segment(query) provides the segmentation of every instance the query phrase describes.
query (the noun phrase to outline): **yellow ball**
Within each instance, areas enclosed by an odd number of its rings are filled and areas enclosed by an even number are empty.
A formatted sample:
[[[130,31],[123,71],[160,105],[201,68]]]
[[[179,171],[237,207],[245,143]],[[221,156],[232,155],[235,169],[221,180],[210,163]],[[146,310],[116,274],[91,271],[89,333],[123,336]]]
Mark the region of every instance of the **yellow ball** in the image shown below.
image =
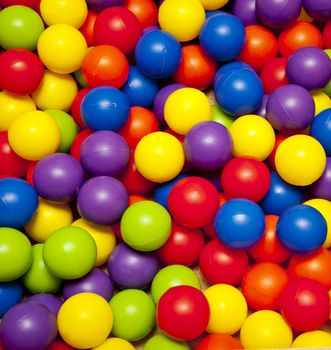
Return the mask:
[[[329,96],[325,93],[321,91],[316,91],[311,94],[314,100],[315,104],[315,115],[316,115],[325,110],[331,108],[331,100]]]
[[[108,336],[111,331],[113,324],[113,316],[111,308],[108,302],[102,297],[93,293],[80,293],[71,297],[65,301],[59,311],[57,319],[58,329],[60,335],[65,342],[71,346],[78,349],[85,349],[92,348],[102,343]]]
[[[39,111],[31,111],[22,114],[12,123],[8,131],[8,138],[10,146],[18,155],[27,160],[36,161],[41,159],[53,153],[55,153],[60,143],[60,132],[58,127],[54,120],[45,112]]]
[[[135,348],[132,344],[125,340],[120,338],[108,338],[110,339],[106,339],[102,344],[98,346],[93,348],[92,350],[135,350]]]
[[[49,202],[39,197],[39,203],[36,214],[34,216],[25,227],[27,234],[34,240],[38,242],[44,242],[49,235],[54,231],[59,228],[70,225],[73,220],[73,215],[70,206],[66,204]]]
[[[331,334],[321,330],[315,330],[317,331],[312,331],[300,334],[294,341],[291,348],[331,348]]]
[[[2,91],[0,94],[0,131],[7,131],[14,120],[20,115],[25,112],[36,110],[36,106],[33,100],[27,95],[18,95],[12,94]]]
[[[260,160],[265,160],[271,153],[275,144],[275,133],[269,122],[265,119],[257,115],[247,115],[240,117],[233,122],[229,128],[229,131],[233,139],[234,151],[234,155],[237,157],[253,157]]]
[[[82,218],[80,218],[72,223],[73,226],[79,227],[84,229],[90,233],[96,244],[97,250],[96,266],[103,265],[108,259],[116,244],[116,238],[111,226],[98,225],[93,223],[89,222]]]
[[[39,57],[45,66],[52,71],[61,74],[69,74],[79,69],[86,53],[87,49],[86,40],[80,31],[74,27],[66,24],[56,24],[49,27],[40,35],[37,48]]]
[[[205,297],[207,298],[210,309],[210,317],[207,329],[207,333],[220,333],[232,335],[240,329],[247,316],[247,304],[245,299],[241,292],[236,288],[230,285],[224,284],[216,284],[206,289],[204,292]]]
[[[175,36],[179,41],[184,42],[189,41],[197,37],[205,20],[205,12],[200,0],[165,0],[160,7],[158,18],[161,29]]]
[[[229,1],[230,0],[200,0],[200,1],[203,6],[205,10],[209,10],[209,11],[218,9],[226,5]]]
[[[177,138],[170,134],[163,132],[155,132],[147,135],[140,140],[135,150],[134,156],[135,164],[139,172],[146,178],[152,181],[160,183],[168,181],[176,177],[181,171],[184,165],[185,158],[182,144]]]
[[[170,95],[167,100],[164,107],[164,116],[167,123],[170,128],[177,133],[185,136],[191,128],[198,123],[211,120],[212,109],[208,98],[204,93],[197,89],[191,88],[183,88],[177,90]]]
[[[293,185],[300,186],[307,186],[318,180],[323,173],[326,165],[326,155],[324,150],[320,143],[317,140],[310,136],[304,135],[294,135],[284,140],[279,146],[276,152],[275,163],[277,171],[283,180]]]
[[[280,314],[276,312],[267,310],[261,310],[263,311],[258,311],[250,315],[243,324],[240,333],[240,340],[244,348],[251,349],[286,348],[292,347],[291,346],[293,338],[292,331]]]
[[[67,24],[72,26],[76,28],[80,28],[83,24],[86,19],[88,12],[88,8],[85,0],[41,0],[40,7],[40,12],[43,19],[48,26],[56,24]]]

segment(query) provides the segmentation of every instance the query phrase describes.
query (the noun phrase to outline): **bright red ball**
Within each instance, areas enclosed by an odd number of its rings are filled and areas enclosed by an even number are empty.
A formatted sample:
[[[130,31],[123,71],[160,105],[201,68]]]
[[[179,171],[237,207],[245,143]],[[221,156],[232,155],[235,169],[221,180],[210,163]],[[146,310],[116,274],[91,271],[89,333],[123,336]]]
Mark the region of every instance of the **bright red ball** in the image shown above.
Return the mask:
[[[230,350],[243,349],[243,347],[240,342],[240,341],[233,337],[233,336],[225,334],[210,334],[203,338],[203,339],[198,345],[196,349],[197,350]]]
[[[125,0],[124,5],[124,7],[131,11],[138,19],[140,23],[142,28],[146,28],[147,27],[156,25],[158,20],[158,9],[154,1],[152,0]]]
[[[264,88],[265,94],[270,94],[279,87],[289,84],[288,79],[286,73],[287,58],[275,58],[267,63],[263,68],[260,75]]]
[[[28,167],[25,178],[26,178],[26,181],[32,186],[34,186],[33,178],[33,174],[36,166],[38,162],[39,161],[31,161]]]
[[[0,3],[3,7],[7,7],[11,6],[18,5],[24,6],[32,8],[36,8],[39,2],[38,0],[1,0]]]
[[[283,142],[287,137],[288,139],[289,135],[281,134],[277,134],[276,136],[275,143],[274,147],[271,153],[267,159],[268,162],[274,170],[276,170],[275,161],[275,156],[278,148],[282,141]]]
[[[74,350],[73,348],[62,341],[55,340],[45,349],[48,350]]]
[[[70,155],[77,159],[79,162],[80,160],[80,149],[82,144],[86,139],[89,136],[93,133],[93,131],[89,129],[85,129],[85,130],[80,131],[76,136],[74,140],[71,145],[70,150]]]
[[[323,43],[324,49],[331,49],[331,21],[328,21],[325,26],[322,33],[323,37]]]
[[[84,36],[89,47],[95,45],[94,34],[94,25],[98,14],[95,12],[91,10],[89,10],[85,21],[79,30]]]
[[[71,114],[76,123],[80,126],[80,128],[84,129],[87,127],[86,126],[82,118],[81,111],[81,105],[83,100],[86,95],[90,90],[89,88],[84,88],[78,92],[75,97],[71,106]]]

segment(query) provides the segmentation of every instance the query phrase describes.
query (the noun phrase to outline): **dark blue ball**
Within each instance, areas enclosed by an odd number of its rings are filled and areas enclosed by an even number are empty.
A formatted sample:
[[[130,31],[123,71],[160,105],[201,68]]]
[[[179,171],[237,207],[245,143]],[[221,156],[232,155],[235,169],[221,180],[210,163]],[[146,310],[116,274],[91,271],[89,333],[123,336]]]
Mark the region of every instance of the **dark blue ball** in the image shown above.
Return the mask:
[[[320,142],[324,149],[327,155],[327,156],[331,156],[331,108],[329,108],[319,113],[313,120],[310,130],[310,135],[312,136]]]
[[[223,76],[226,72],[238,69],[249,69],[254,72],[254,70],[251,66],[244,62],[240,61],[236,61],[234,62],[228,63],[222,66],[217,70],[213,80],[213,84],[214,88],[216,87],[219,81]]]
[[[1,317],[13,306],[19,303],[21,300],[23,296],[23,289],[21,283],[18,281],[11,281],[13,282],[4,283],[0,283],[0,317]]]

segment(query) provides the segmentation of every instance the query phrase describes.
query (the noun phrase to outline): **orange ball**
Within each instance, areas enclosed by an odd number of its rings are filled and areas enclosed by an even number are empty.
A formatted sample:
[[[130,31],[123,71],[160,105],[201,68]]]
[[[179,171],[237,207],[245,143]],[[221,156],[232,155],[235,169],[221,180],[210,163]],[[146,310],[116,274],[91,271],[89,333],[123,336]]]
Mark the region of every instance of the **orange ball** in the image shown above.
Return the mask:
[[[226,350],[243,349],[243,347],[240,342],[240,341],[233,337],[233,336],[225,334],[211,334],[207,336],[199,343],[199,344],[196,349],[197,350]]]
[[[145,28],[151,26],[156,25],[158,20],[158,9],[156,5],[153,1],[154,0],[125,0],[124,5],[127,9],[131,11],[138,19],[140,23],[142,28]]]

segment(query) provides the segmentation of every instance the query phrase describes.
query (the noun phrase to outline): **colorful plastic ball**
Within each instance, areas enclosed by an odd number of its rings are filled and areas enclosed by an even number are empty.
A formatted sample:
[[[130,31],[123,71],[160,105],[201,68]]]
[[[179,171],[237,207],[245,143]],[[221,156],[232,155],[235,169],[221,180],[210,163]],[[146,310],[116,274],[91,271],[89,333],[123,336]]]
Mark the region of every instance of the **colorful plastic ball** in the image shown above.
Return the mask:
[[[128,194],[123,184],[115,178],[106,176],[99,176],[88,180],[84,184],[80,189],[78,193],[77,202],[78,211],[83,218],[96,224],[105,225],[109,225],[119,220],[126,209],[128,205]]]
[[[331,201],[331,193],[330,189],[331,179],[331,157],[327,157],[325,170],[324,171],[320,178],[310,187],[310,191],[314,197],[319,198],[325,199]]]
[[[46,240],[43,249],[43,259],[47,268],[57,277],[63,279],[76,279],[81,277],[91,271],[95,264],[96,260],[96,245],[91,235],[85,230],[81,228],[72,226],[67,226],[54,231]],[[69,251],[67,246],[71,246]]]
[[[36,294],[29,297],[25,300],[27,302],[40,304],[46,307],[57,316],[59,310],[63,303],[63,302],[60,298],[55,296],[52,294],[43,293],[41,294]],[[62,349],[65,350],[67,349]]]
[[[225,126],[228,129],[232,124],[235,118],[225,112],[216,104],[217,105],[212,105],[212,109],[211,120]]]
[[[206,336],[199,342],[199,343],[196,349],[197,350],[226,350],[243,349],[243,348],[239,340],[238,340],[232,336],[227,334],[210,334]]]
[[[152,281],[159,268],[159,263],[156,256],[149,254],[145,254],[134,250],[123,243],[119,243],[112,252],[107,263],[108,272],[111,279],[116,285],[123,289],[145,289]]]
[[[113,87],[105,86],[100,87],[97,87],[89,91],[84,98],[81,105],[81,112],[83,120],[87,127],[97,131],[100,130],[118,131],[125,123],[129,117],[130,107],[128,98],[119,90]]]
[[[83,100],[86,95],[90,90],[89,88],[83,88],[78,92],[74,98],[73,102],[72,102],[70,114],[75,121],[79,126],[81,129],[85,129],[86,127],[85,123],[82,118],[81,109],[81,105]]]
[[[121,219],[121,230],[124,242],[134,249],[140,251],[146,252],[153,251],[161,247],[169,238],[171,229],[171,219],[170,214],[159,204],[149,200],[135,203],[126,209]]]
[[[36,49],[38,40],[44,29],[44,24],[37,12],[25,6],[15,5],[3,9],[0,14],[0,45],[5,49],[19,48],[26,49],[33,51]]]
[[[251,247],[258,242],[261,238],[265,229],[265,221],[262,209],[255,203],[246,199],[232,199],[223,204],[219,209],[216,215],[214,224],[216,232],[220,240],[225,243],[228,247],[236,249],[246,249]]]
[[[86,18],[82,26],[80,26],[79,30],[84,36],[87,43],[88,47],[92,47],[95,46],[94,33],[94,25],[98,14],[92,10],[89,10],[87,14]]]
[[[270,94],[278,88],[288,84],[288,78],[286,72],[286,68],[288,60],[286,57],[278,57],[280,58],[275,58],[269,61],[263,68],[260,75],[263,85],[265,93]]]
[[[46,307],[42,305],[34,303],[21,303],[10,309],[2,319],[0,330],[0,339],[3,346],[7,349],[41,350],[45,349],[55,338],[57,334],[56,321],[55,315]]]
[[[125,56],[117,47],[109,45],[99,45],[89,49],[84,58],[81,66],[83,75],[89,87],[94,87],[106,85],[117,88],[121,88],[127,80],[129,71],[129,65]]]
[[[171,350],[189,350],[190,348],[188,344],[184,342],[179,342],[172,339],[168,337],[161,333],[162,334],[157,334],[152,337],[145,342],[143,349],[144,350],[164,349]]]
[[[121,5],[123,4],[123,0],[88,0],[86,1],[89,6],[97,11],[100,11],[104,9],[109,7]]]
[[[323,111],[327,109],[331,108],[331,100],[329,96],[325,93],[322,91],[317,90],[310,93],[313,98],[315,103],[315,115],[317,115]]]
[[[1,283],[0,284],[0,314],[1,318],[3,317],[10,308],[19,303],[23,297],[23,289],[21,283],[18,281],[11,281],[13,282]]]
[[[305,278],[301,278],[289,282],[280,295],[280,307],[283,315],[289,325],[296,330],[303,331],[310,331],[318,329],[328,321],[330,312],[330,301],[327,289],[320,282]]]
[[[271,348],[287,348],[291,346],[293,338],[292,330],[280,314],[274,311],[266,310],[262,310],[251,314],[243,324],[240,334],[240,340],[244,348],[260,349]]]
[[[94,293],[79,293],[66,300],[63,304],[58,314],[57,322],[59,334],[66,343],[73,347],[81,349],[87,349],[98,345],[106,339],[112,329],[113,323],[113,313],[111,308],[104,298]]]
[[[45,349],[48,350],[73,350],[73,348],[65,343],[65,342],[57,340],[55,340]]]
[[[45,23],[49,26],[56,24],[67,24],[72,26],[76,28],[80,28],[83,24],[87,16],[88,10],[86,2],[83,0],[64,0],[66,1],[58,0],[42,0],[40,3],[40,12],[43,19]]]
[[[205,12],[200,0],[165,0],[159,8],[159,13],[158,18],[161,29],[173,35],[181,42],[186,42],[196,38],[198,35],[205,20]],[[179,27],[178,23],[182,24]]]
[[[297,50],[304,47],[313,46],[317,47],[322,48],[323,42],[322,35],[316,26],[310,23],[303,21],[297,21],[287,29],[283,30],[280,34],[278,39],[279,49],[280,54],[284,57],[288,57],[294,53]]]
[[[329,2],[324,0],[319,0],[315,1],[309,0],[303,0],[303,6],[308,15],[312,18],[321,21],[326,21],[331,19],[331,6]]]
[[[294,341],[292,344],[292,348],[297,348],[295,349],[304,348],[327,348],[331,347],[331,337],[329,333],[325,331],[319,330],[315,330],[317,331],[312,331],[303,333],[299,335],[298,336]]]
[[[114,323],[112,331],[112,335],[122,338],[129,341],[137,341],[147,336],[153,329],[155,325],[155,306],[149,295],[140,290],[134,289],[129,289],[118,293],[111,299],[110,304],[113,311],[114,319]]]
[[[131,11],[138,19],[140,23],[140,24],[143,29],[157,24],[158,10],[157,6],[153,0],[125,0],[124,5],[124,7]]]
[[[104,342],[99,345],[95,347],[93,347],[93,350],[135,350],[135,349],[132,344],[125,340],[120,338],[113,337],[111,338],[107,338]]]
[[[325,49],[331,49],[331,41],[330,37],[331,29],[331,20],[325,24],[325,25],[323,29],[322,36],[323,34],[323,45]]]
[[[232,10],[233,14],[239,18],[243,23],[246,26],[257,24],[259,23],[256,13],[256,0],[234,0],[233,4],[233,8]]]
[[[38,5],[37,2],[39,1],[35,0],[3,0],[1,3],[1,4],[3,8],[15,5],[20,5],[32,8],[33,9]]]
[[[73,101],[77,93],[77,85],[74,78],[69,75],[65,74],[58,74],[52,71],[46,70],[43,78],[40,84],[36,90],[32,93],[32,97],[35,103],[39,109],[44,110],[54,109],[66,111],[70,110]]]
[[[136,45],[141,35],[141,26],[137,17],[129,10],[123,7],[114,6],[103,10],[97,17],[94,26],[94,36],[95,40],[98,45],[111,45],[117,47],[124,53],[128,53],[132,51]]]

